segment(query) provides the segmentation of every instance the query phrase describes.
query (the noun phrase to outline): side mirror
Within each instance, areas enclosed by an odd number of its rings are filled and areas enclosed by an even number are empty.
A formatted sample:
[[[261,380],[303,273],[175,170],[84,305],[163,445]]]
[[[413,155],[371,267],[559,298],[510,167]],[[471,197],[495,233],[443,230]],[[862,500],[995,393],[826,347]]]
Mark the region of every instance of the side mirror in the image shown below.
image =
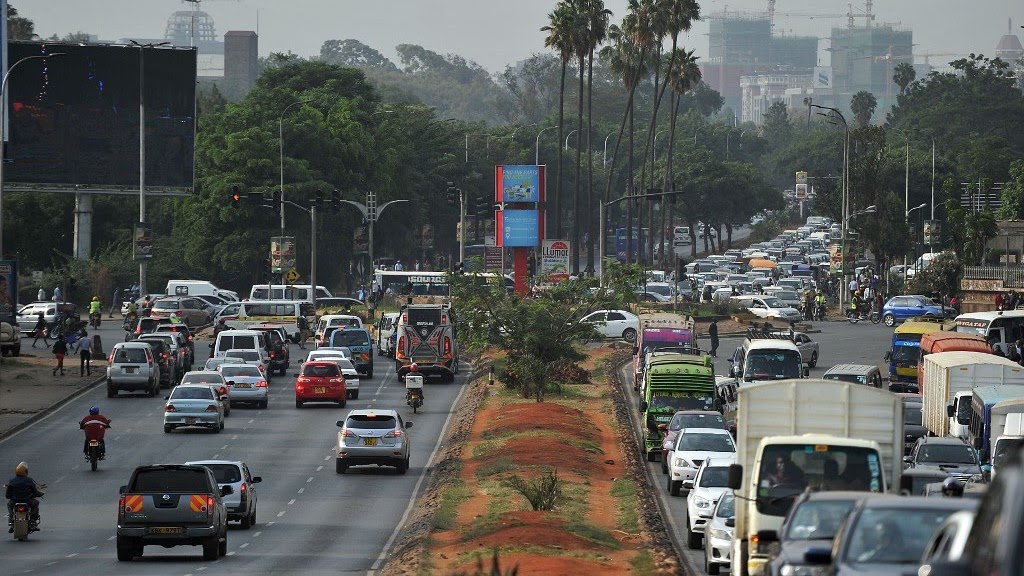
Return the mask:
[[[220,395],[219,397],[218,395],[218,400],[221,401],[225,402],[229,401],[229,396],[227,395]]]
[[[300,373],[294,373],[290,376],[292,376],[296,378],[298,378],[300,375]]]
[[[410,428],[413,426],[413,422],[406,422],[405,425],[406,428]]]
[[[251,483],[255,484],[256,483],[260,483],[262,482],[262,478],[260,476],[256,476],[252,478]]]
[[[683,483],[683,488],[687,490],[689,490],[693,489],[694,483],[693,485],[693,480],[685,480]]]
[[[233,487],[229,485],[226,485],[220,489],[221,495],[222,496],[226,496],[234,493]]]
[[[804,556],[804,563],[811,565],[817,565],[822,566],[831,564],[831,549],[822,547],[814,547],[805,551]]]
[[[645,401],[641,401],[639,406],[640,408],[640,412],[645,412],[648,408],[648,403]]]
[[[728,527],[735,527],[735,518],[727,518],[725,521],[725,526]]]
[[[119,494],[123,494],[127,493],[127,489],[128,489],[127,485],[123,485],[119,487]]]
[[[743,467],[739,464],[732,464],[729,466],[728,473],[727,486],[731,489],[736,490],[741,488],[742,484],[742,479]]]
[[[344,427],[344,421],[342,420],[337,420],[336,422],[336,426],[339,427]]]
[[[954,408],[951,404],[946,406],[946,411],[947,417],[951,418],[955,416]]]

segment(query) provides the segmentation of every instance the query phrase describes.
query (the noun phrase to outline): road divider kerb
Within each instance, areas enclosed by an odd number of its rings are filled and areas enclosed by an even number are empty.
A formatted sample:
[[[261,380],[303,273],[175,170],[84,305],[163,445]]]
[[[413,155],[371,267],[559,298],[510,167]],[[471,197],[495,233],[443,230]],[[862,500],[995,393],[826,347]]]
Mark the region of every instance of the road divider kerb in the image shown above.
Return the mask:
[[[78,389],[29,417],[23,421],[0,433],[0,442],[4,441],[12,437],[45,418],[54,413],[73,401],[91,391],[105,382],[106,376],[98,376],[96,380]]]

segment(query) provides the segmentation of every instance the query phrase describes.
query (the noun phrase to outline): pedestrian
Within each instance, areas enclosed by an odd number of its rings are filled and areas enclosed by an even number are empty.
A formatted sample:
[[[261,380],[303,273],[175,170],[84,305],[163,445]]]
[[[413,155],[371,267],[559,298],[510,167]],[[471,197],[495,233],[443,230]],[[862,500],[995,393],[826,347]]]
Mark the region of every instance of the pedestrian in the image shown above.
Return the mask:
[[[421,267],[420,261],[417,259],[414,263],[414,271],[420,271]]]
[[[41,302],[46,300],[46,292],[44,288],[40,287],[37,293],[37,301]]]
[[[397,271],[403,271],[404,267],[401,261],[397,260],[394,266],[394,270]]]
[[[56,286],[53,291],[52,300],[58,303],[63,302],[62,293],[60,286]]]
[[[856,278],[850,280],[848,287],[848,289],[851,294],[851,296],[859,290],[859,284]]]
[[[719,346],[719,337],[718,332],[717,319],[713,319],[709,326],[708,331],[710,339],[711,348],[710,352],[712,357],[717,357],[717,350]]]
[[[83,330],[77,342],[77,350],[80,356],[80,377],[88,376],[91,375],[91,353],[92,339],[89,337],[87,332]]]
[[[1003,297],[1001,293],[997,293],[994,297],[994,302],[995,308],[998,312],[998,310],[1002,310],[1002,305]]]
[[[305,343],[309,336],[309,324],[306,318],[300,315],[298,318],[297,322],[299,333],[299,345],[300,349],[305,349]]]
[[[32,348],[36,348],[37,341],[41,338],[44,340],[44,347],[50,347],[46,334],[47,330],[47,326],[45,321],[43,312],[39,312],[37,321],[34,326],[33,333],[35,338],[32,344]]]
[[[357,292],[357,299],[361,302],[365,303],[366,295],[366,291],[364,287],[360,286]]]
[[[64,358],[67,351],[67,345],[62,334],[57,334],[52,350],[56,359],[56,366],[53,370],[53,375],[56,376],[59,370],[61,376],[65,375],[64,366]]]

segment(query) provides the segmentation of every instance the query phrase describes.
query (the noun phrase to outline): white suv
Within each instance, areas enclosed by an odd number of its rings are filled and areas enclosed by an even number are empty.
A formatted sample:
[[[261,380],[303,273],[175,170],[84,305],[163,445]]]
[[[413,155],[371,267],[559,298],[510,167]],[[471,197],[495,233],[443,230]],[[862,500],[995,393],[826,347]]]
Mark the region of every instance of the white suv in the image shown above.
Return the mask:
[[[701,547],[705,527],[712,516],[715,505],[719,499],[728,489],[727,485],[730,465],[735,463],[735,454],[730,457],[706,459],[700,467],[694,480],[686,483],[690,489],[687,499],[686,534],[687,547],[691,549],[697,549]]]
[[[194,465],[205,466],[212,471],[219,486],[222,490],[225,486],[231,486],[233,491],[222,498],[228,515],[228,521],[238,520],[241,524],[242,529],[248,529],[256,523],[257,503],[257,492],[254,485],[262,481],[261,476],[253,476],[245,462],[221,460],[188,461],[184,465]]]
[[[687,428],[680,430],[671,454],[671,461],[669,465],[668,487],[669,493],[673,496],[679,496],[681,489],[685,492],[689,491],[685,484],[693,479],[703,462],[710,458],[735,458],[736,448],[731,435],[729,431],[718,428]]]
[[[771,320],[778,320],[788,322],[792,321],[796,322],[802,320],[802,315],[799,310],[786,305],[778,298],[767,296],[761,296],[747,295],[732,298],[738,306],[745,308],[752,314],[761,318]]]

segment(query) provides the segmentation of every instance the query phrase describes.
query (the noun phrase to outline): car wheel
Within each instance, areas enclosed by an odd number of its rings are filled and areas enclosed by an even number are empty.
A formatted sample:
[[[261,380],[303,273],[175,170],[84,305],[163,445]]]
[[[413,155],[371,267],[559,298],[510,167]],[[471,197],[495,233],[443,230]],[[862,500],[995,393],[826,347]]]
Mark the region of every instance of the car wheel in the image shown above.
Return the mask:
[[[113,387],[112,384],[108,382],[107,389],[107,397],[109,398],[113,398],[117,396],[118,392],[117,388]]]
[[[673,481],[670,477],[668,480],[668,491],[671,496],[679,496],[682,485],[682,482],[678,481]]]
[[[667,459],[663,457],[662,462],[661,468],[662,470],[662,474],[668,474],[669,470],[668,471]]]
[[[173,429],[174,428],[170,425],[164,425],[164,433],[170,433]]]
[[[402,475],[406,474],[409,466],[409,462],[408,458],[398,464],[397,469],[397,473]]]
[[[261,400],[258,405],[260,409],[266,409],[268,406],[268,401],[266,400]]]
[[[373,377],[373,371],[371,368],[371,370],[367,372],[367,379],[372,379]]]
[[[715,576],[719,574],[719,564],[711,562],[710,553],[707,547],[705,546],[704,558],[705,560],[705,572],[710,575]]]
[[[228,405],[225,409],[225,413],[224,414],[225,418],[230,416],[230,408]]]
[[[342,399],[339,403],[340,407],[345,408],[347,404],[347,400],[346,399]]]
[[[347,470],[348,466],[344,464],[341,459],[336,459],[336,474],[344,474]]]
[[[249,523],[251,526],[255,526],[257,522],[256,517],[257,519],[257,511],[255,507],[254,507],[250,515],[249,519]]]
[[[701,543],[702,535],[691,530],[688,515],[688,514],[684,516],[685,528],[685,534],[686,544],[688,549],[695,550],[699,548]]]
[[[817,352],[812,352],[812,354],[809,362],[808,363],[808,367],[813,368],[815,368],[818,360],[818,356]]]
[[[220,545],[218,536],[214,535],[206,539],[202,544],[203,550],[203,559],[212,561],[219,559],[219,551]]]
[[[631,343],[635,342],[637,335],[636,329],[631,328],[627,328],[622,335],[623,340],[627,342]]]
[[[218,432],[225,429],[225,423],[223,419],[222,418],[217,429]]]
[[[118,561],[131,561],[135,555],[135,546],[118,537],[116,545],[117,557]]]
[[[226,531],[225,536],[223,540],[218,543],[218,556],[227,556],[227,544]]]
[[[295,407],[298,408],[302,408],[303,404],[303,401],[297,399],[295,402]]]
[[[887,313],[883,316],[883,320],[886,326],[890,327],[894,326],[896,322],[894,317],[892,313]]]
[[[358,399],[359,397],[359,391],[357,390],[353,392],[352,399]]]

